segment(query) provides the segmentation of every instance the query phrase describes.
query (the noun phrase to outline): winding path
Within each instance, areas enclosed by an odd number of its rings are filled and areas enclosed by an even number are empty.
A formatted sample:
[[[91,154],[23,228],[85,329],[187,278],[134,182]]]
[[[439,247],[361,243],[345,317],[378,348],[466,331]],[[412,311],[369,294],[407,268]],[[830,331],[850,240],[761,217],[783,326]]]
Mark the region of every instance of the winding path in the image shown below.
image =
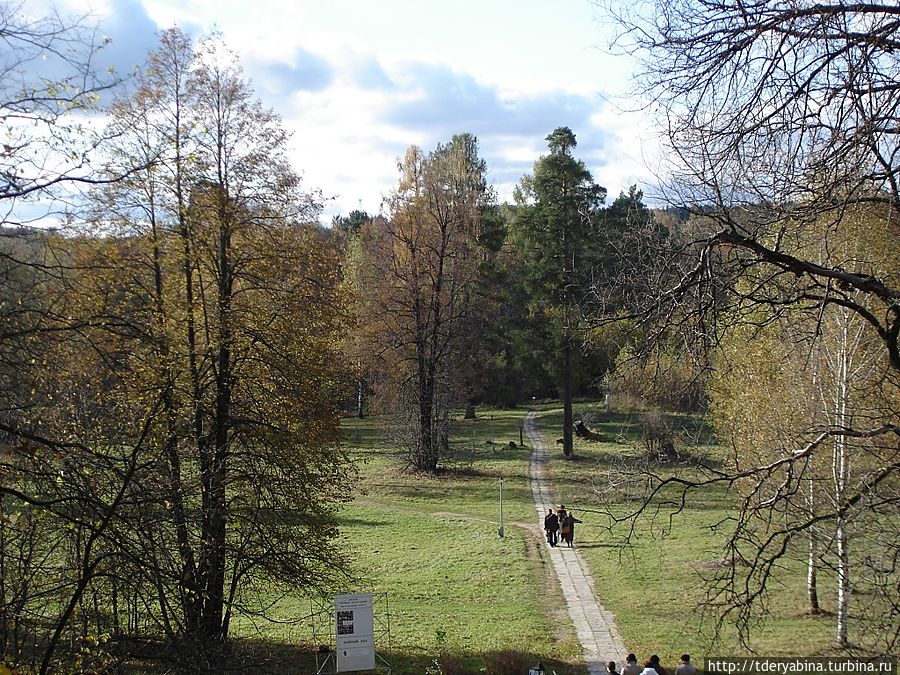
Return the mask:
[[[604,675],[607,661],[623,661],[627,652],[617,629],[614,616],[599,603],[595,595],[593,579],[577,548],[559,547],[549,547],[549,553],[568,607],[568,612],[583,650],[583,657],[590,675]],[[548,508],[554,507],[547,476],[547,466],[550,460],[550,453],[545,441],[535,425],[535,412],[530,412],[525,419],[524,430],[532,451],[530,463],[530,473],[533,498],[543,533],[542,523]]]

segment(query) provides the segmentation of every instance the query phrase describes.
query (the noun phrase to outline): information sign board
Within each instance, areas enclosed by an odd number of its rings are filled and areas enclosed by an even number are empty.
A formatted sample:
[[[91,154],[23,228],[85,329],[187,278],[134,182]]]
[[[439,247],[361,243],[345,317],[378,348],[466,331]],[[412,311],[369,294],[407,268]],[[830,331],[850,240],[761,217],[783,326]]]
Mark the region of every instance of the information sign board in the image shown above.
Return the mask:
[[[373,601],[371,593],[357,593],[335,596],[335,617],[337,672],[349,672],[363,670],[375,669],[374,623],[373,616]]]

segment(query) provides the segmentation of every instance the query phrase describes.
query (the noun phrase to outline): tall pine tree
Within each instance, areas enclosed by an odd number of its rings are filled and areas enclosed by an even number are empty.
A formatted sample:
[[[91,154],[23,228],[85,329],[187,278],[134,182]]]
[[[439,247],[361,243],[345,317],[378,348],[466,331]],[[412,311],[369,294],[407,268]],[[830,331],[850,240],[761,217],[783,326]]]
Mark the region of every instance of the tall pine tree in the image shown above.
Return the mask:
[[[572,360],[577,344],[581,314],[580,307],[590,290],[590,267],[586,262],[593,225],[599,207],[605,199],[606,190],[595,183],[584,163],[571,154],[576,145],[575,134],[567,127],[559,127],[546,137],[550,153],[538,159],[534,166],[533,175],[524,177],[515,195],[518,206],[513,224],[516,238],[526,260],[526,272],[531,299],[530,312],[535,321],[545,324],[556,354],[555,369],[564,406],[563,452],[567,458],[573,454],[572,422]]]

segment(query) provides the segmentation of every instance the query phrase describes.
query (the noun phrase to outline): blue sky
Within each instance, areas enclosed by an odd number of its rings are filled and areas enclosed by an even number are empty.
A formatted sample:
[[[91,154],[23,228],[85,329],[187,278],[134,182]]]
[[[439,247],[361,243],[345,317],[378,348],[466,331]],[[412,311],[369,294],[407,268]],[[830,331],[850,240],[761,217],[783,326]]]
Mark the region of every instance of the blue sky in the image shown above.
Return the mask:
[[[604,52],[610,35],[588,0],[307,0],[61,0],[60,7],[75,12],[91,12],[111,41],[106,57],[125,73],[154,47],[158,31],[176,25],[196,36],[217,28],[240,57],[260,99],[279,113],[292,134],[292,155],[308,186],[319,188],[328,198],[324,219],[359,207],[376,214],[397,180],[396,161],[412,143],[429,150],[459,132],[475,133],[501,200],[510,200],[514,186],[546,149],[544,137],[558,125],[571,126],[578,139],[577,153],[613,197],[633,183],[643,185],[650,180],[651,135],[642,115],[626,111],[635,104],[625,96],[631,74],[631,62]]]

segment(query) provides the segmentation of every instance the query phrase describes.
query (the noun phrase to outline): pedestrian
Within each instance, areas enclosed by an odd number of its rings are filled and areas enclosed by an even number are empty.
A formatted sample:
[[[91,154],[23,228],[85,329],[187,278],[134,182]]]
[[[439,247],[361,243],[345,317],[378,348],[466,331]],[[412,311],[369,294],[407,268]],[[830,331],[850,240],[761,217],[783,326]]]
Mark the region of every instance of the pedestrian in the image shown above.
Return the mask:
[[[607,663],[607,667],[606,671],[608,675],[620,675],[616,669],[616,664],[614,661],[610,661]]]
[[[564,541],[569,547],[573,546],[575,523],[581,523],[584,522],[574,517],[575,516],[570,511],[566,515],[564,520],[561,525],[562,535]]]
[[[681,660],[675,671],[675,675],[697,675],[697,669],[694,665],[690,663],[690,657],[687,653],[680,656]]]
[[[554,513],[552,509],[548,509],[548,513],[544,520],[544,526],[548,543],[552,547],[557,546],[559,527],[559,523],[558,516]]]
[[[560,530],[559,539],[563,539],[563,535],[562,531],[563,525],[567,516],[567,511],[562,503],[557,510],[557,514],[556,512]]]
[[[668,675],[667,670],[662,667],[658,655],[653,654],[645,664],[645,667],[643,673],[646,675],[652,675],[652,673],[647,673],[648,669],[651,670],[658,675]]]
[[[639,675],[643,669],[638,663],[636,655],[633,653],[629,653],[626,658],[626,664],[621,671],[621,675]]]

